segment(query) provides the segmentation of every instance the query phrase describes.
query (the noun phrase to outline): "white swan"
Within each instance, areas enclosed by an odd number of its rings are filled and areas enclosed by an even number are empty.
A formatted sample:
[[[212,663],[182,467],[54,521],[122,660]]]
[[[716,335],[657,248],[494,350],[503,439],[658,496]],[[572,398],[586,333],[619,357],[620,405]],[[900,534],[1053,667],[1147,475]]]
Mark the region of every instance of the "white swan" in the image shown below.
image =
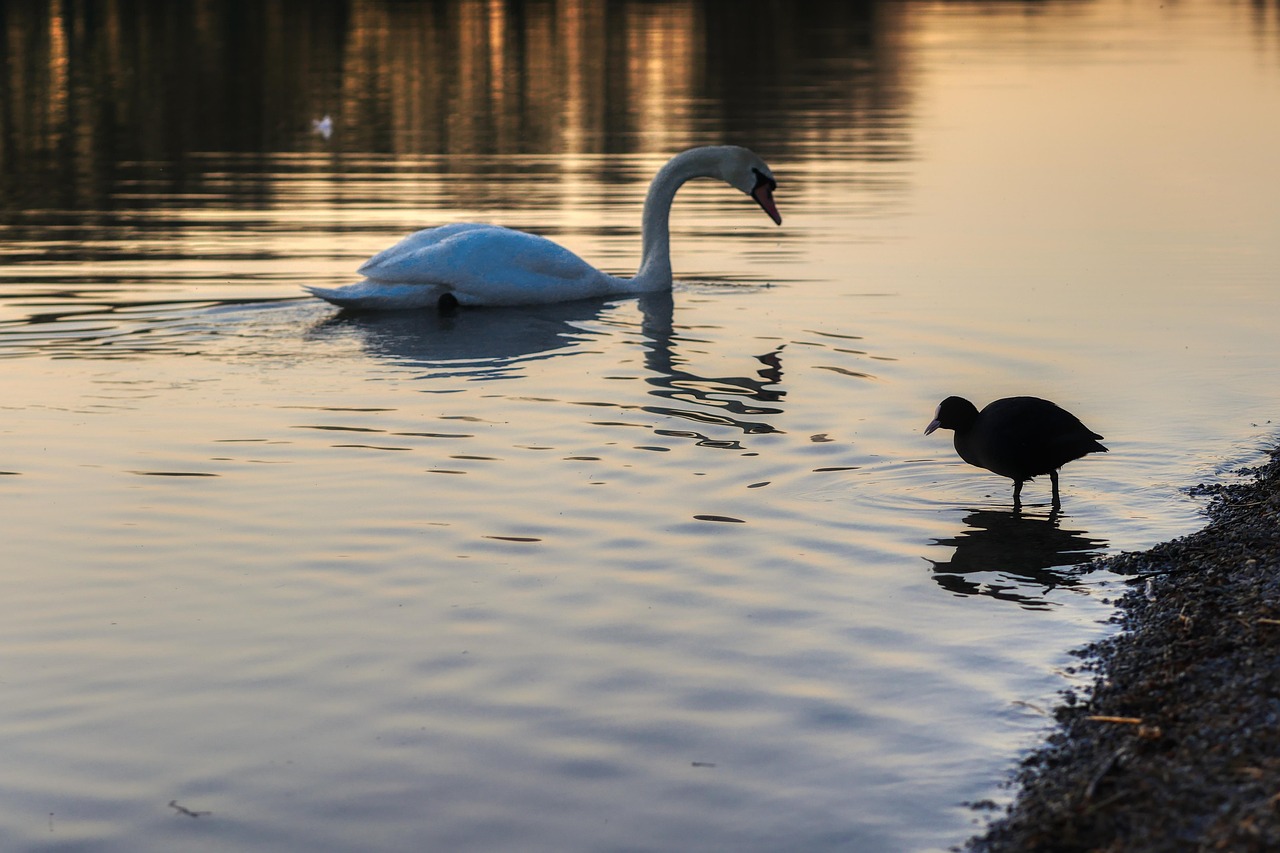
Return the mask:
[[[348,286],[335,288],[307,287],[308,292],[342,307],[366,310],[406,309],[458,305],[520,305],[558,302],[605,295],[656,291],[671,288],[672,276],[669,249],[669,212],[678,188],[691,178],[715,177],[750,195],[779,226],[782,222],[772,196],[777,183],[765,162],[749,150],[734,145],[693,148],[675,156],[658,171],[650,185],[643,209],[641,262],[635,278],[616,277],[600,271],[569,250],[543,237],[489,224],[459,223],[418,231],[369,259],[357,270],[366,280]]]

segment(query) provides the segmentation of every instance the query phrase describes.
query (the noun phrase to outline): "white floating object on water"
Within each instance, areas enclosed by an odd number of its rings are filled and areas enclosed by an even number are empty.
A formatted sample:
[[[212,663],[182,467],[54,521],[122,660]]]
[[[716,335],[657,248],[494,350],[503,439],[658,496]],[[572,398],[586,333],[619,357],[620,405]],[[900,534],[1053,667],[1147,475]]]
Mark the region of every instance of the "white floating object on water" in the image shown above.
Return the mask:
[[[333,124],[330,116],[326,114],[322,119],[317,119],[312,121],[312,128],[313,132],[322,136],[327,140],[332,136]]]

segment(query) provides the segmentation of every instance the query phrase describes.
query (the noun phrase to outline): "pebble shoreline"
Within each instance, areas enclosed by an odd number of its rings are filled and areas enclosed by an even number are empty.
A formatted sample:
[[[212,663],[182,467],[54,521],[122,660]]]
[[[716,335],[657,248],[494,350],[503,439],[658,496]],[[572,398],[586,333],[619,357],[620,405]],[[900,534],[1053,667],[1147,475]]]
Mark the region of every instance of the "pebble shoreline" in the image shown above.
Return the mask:
[[[1195,493],[1211,496],[1207,526],[1198,532],[1138,553],[1125,553],[1099,561],[1095,567],[1130,576],[1130,588],[1117,602],[1118,633],[1077,653],[1096,679],[1084,696],[1067,691],[1055,713],[1057,726],[1045,743],[1024,760],[1013,782],[1018,792],[1010,808],[963,848],[978,853],[1014,851],[1145,851],[1280,851],[1280,451],[1277,447],[1266,464],[1243,471],[1252,478],[1232,485],[1201,487]]]

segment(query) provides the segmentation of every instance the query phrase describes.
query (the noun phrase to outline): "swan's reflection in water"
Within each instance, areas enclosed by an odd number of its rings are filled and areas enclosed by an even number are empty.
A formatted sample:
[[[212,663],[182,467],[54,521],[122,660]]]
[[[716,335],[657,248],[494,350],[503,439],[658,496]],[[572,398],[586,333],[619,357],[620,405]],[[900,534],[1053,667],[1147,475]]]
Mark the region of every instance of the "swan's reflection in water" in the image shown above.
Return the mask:
[[[640,306],[643,315],[642,330],[650,343],[645,363],[652,375],[646,379],[655,396],[671,401],[673,405],[647,406],[644,411],[713,426],[728,427],[747,435],[781,432],[757,417],[783,413],[777,406],[787,393],[779,387],[783,376],[780,346],[765,354],[752,356],[760,365],[752,376],[705,376],[689,369],[676,348],[680,340],[673,323],[673,297],[671,293],[654,293],[641,297]],[[697,439],[701,445],[740,449],[740,441],[713,439],[695,430],[662,432],[671,435],[683,435]],[[693,403],[699,408],[688,408],[677,403]]]
[[[983,595],[1016,603],[1026,608],[1043,609],[1051,605],[1046,597],[1052,590],[1082,588],[1080,565],[1102,554],[1109,543],[1088,535],[1086,531],[1063,529],[1061,512],[1051,512],[1046,515],[1002,509],[980,509],[970,512],[963,521],[968,529],[952,538],[934,540],[932,545],[955,548],[950,559],[941,561],[926,558],[932,565],[935,581],[946,590],[959,595]]]
[[[611,316],[626,299],[608,298],[533,306],[463,309],[450,313],[429,310],[367,313],[341,312],[313,326],[309,335],[319,339],[354,335],[368,354],[426,370],[424,377],[460,376],[481,380],[523,377],[523,365],[536,360],[603,352],[606,338],[635,335],[635,321]],[[689,438],[704,446],[741,449],[740,439],[707,434],[722,429],[749,436],[780,432],[761,417],[781,413],[782,347],[752,357],[757,364],[753,376],[703,375],[690,368],[679,347],[695,341],[674,324],[674,296],[669,291],[635,296],[640,313],[639,330],[650,394],[662,399],[664,404],[638,407],[610,401],[605,403],[701,425],[710,429],[654,429],[658,434]],[[592,341],[600,341],[600,349],[590,347]]]
[[[598,335],[574,325],[595,319],[611,304],[607,301],[594,299],[538,306],[499,307],[451,312],[428,310],[373,312],[340,312],[313,327],[310,335],[319,338],[354,335],[368,354],[402,364],[429,369],[431,376],[467,375],[476,378],[503,378],[521,375],[518,366],[527,361],[585,352],[580,344]]]

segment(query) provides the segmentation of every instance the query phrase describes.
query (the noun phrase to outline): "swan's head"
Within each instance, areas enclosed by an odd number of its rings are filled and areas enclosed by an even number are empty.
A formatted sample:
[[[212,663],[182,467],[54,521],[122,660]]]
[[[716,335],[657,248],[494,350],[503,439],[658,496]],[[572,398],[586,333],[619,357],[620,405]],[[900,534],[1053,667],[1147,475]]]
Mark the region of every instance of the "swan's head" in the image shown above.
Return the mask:
[[[777,183],[768,165],[755,153],[745,148],[734,146],[724,146],[718,149],[719,171],[718,177],[752,197],[777,225],[781,225],[781,218],[773,198]]]

